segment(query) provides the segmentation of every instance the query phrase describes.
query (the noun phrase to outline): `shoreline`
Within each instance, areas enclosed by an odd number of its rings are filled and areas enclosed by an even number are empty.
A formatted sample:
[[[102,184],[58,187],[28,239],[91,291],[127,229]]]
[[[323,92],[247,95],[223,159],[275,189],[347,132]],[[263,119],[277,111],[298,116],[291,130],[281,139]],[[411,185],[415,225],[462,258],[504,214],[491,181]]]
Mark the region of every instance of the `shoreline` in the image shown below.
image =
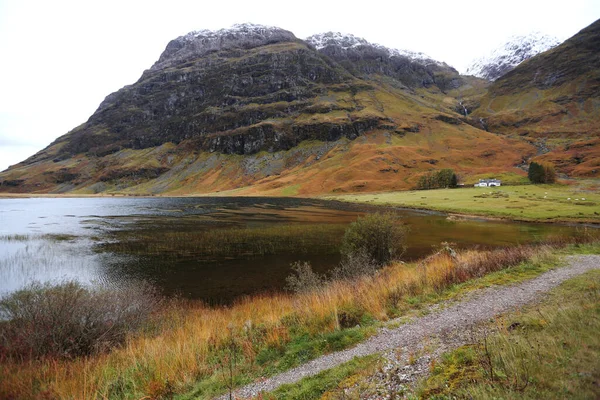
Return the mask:
[[[580,219],[564,219],[560,218],[542,219],[522,218],[506,216],[489,215],[484,213],[467,213],[456,211],[422,207],[417,207],[409,205],[373,203],[347,200],[335,198],[329,198],[330,195],[302,196],[275,196],[267,194],[259,195],[231,195],[215,192],[206,194],[169,195],[159,194],[155,195],[119,194],[59,194],[37,193],[0,193],[0,199],[53,198],[193,198],[195,197],[200,198],[213,197],[218,198],[253,197],[276,198],[292,198],[324,201],[378,208],[416,211],[426,213],[435,213],[444,214],[451,218],[464,219],[478,219],[491,221],[518,222],[552,224],[558,224],[574,226],[587,226],[593,228],[600,228],[600,220]]]

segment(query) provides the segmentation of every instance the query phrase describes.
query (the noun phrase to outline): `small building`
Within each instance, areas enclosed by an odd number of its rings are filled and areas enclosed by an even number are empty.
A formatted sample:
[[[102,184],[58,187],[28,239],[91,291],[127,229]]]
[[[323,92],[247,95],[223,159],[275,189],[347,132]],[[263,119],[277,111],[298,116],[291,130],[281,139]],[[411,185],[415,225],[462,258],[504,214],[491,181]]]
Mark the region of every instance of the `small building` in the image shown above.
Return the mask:
[[[497,187],[501,186],[501,181],[497,179],[480,179],[479,182],[474,185],[474,187]]]

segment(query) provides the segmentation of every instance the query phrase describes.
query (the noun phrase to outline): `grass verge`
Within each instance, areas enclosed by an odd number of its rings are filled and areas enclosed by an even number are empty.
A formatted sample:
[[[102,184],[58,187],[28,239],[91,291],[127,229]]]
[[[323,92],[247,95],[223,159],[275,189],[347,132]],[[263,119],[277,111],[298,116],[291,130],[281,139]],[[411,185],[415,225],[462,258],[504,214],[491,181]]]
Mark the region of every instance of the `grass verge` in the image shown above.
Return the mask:
[[[422,385],[417,394],[421,398],[448,399],[452,398],[503,399],[588,399],[600,397],[600,334],[600,271],[591,271],[583,276],[572,279],[564,283],[539,305],[529,307],[523,312],[506,315],[497,321],[498,333],[484,338],[474,345],[465,346],[445,354],[441,362],[432,369],[432,374]]]
[[[356,358],[333,369],[324,371],[314,376],[306,378],[296,384],[289,384],[283,385],[272,393],[262,395],[263,399],[268,400],[284,399],[295,400],[320,399],[326,399],[330,398],[330,393],[335,393],[343,391],[343,387],[354,384],[375,371],[380,366],[380,360],[378,356],[373,355],[364,357]]]
[[[494,381],[490,379],[489,361],[483,341],[475,345],[464,346],[443,355],[442,362],[431,364],[431,374],[414,393],[403,393],[410,398],[454,399],[459,398],[495,399],[548,398],[597,398],[600,391],[597,385],[600,374],[600,338],[596,333],[600,328],[600,271],[593,271],[582,276],[569,280],[554,290],[543,304],[530,307],[523,312],[505,315],[497,320],[500,334],[486,338],[489,354],[494,364]],[[291,398],[314,399],[334,399],[361,398],[362,394],[374,395],[369,378],[381,365],[381,359],[374,358],[369,360],[353,359],[352,364],[358,372],[346,374],[350,367],[344,364],[300,381],[269,394],[263,394],[264,399],[283,398],[289,393]],[[513,268],[492,273],[482,278],[457,286],[444,294],[443,298],[449,298],[481,286],[500,283],[516,283],[532,278],[540,273],[556,266],[560,259],[556,257],[536,267],[534,263],[528,262]],[[564,248],[562,254],[600,254],[600,244],[585,244]],[[320,385],[326,390],[303,389]]]

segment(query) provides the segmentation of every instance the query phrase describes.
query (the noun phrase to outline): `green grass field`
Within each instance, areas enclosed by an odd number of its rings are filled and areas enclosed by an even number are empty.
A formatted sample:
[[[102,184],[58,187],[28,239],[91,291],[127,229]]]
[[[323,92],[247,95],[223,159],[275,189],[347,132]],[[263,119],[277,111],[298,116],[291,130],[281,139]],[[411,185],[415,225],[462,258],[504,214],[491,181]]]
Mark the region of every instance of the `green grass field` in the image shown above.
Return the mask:
[[[360,194],[333,196],[326,197],[329,199],[352,202],[425,209],[456,213],[506,218],[518,220],[600,222],[600,193],[593,191],[586,191],[573,187],[561,185],[525,185],[523,186],[506,186],[495,188],[478,188],[470,187],[464,188],[409,191],[369,194]]]

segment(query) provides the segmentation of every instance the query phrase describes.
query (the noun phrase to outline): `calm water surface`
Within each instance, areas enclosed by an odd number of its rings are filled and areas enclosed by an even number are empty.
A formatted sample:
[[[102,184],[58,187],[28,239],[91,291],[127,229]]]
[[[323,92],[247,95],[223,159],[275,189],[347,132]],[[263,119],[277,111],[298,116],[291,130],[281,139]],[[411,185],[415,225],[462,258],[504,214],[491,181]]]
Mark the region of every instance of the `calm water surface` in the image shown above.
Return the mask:
[[[326,272],[339,262],[339,244],[345,228],[358,217],[374,208],[325,201],[283,198],[211,198],[44,198],[0,199],[0,295],[14,291],[32,281],[50,281],[74,279],[91,284],[98,282],[110,284],[140,280],[150,281],[166,294],[202,299],[212,302],[227,302],[238,296],[264,291],[281,290],[290,271],[290,263],[300,260],[310,261],[316,271]],[[495,247],[535,241],[550,235],[573,235],[575,227],[543,224],[512,223],[478,220],[450,221],[442,214],[395,209],[400,219],[411,227],[406,258],[413,259],[428,254],[443,241],[452,242],[457,247]]]

